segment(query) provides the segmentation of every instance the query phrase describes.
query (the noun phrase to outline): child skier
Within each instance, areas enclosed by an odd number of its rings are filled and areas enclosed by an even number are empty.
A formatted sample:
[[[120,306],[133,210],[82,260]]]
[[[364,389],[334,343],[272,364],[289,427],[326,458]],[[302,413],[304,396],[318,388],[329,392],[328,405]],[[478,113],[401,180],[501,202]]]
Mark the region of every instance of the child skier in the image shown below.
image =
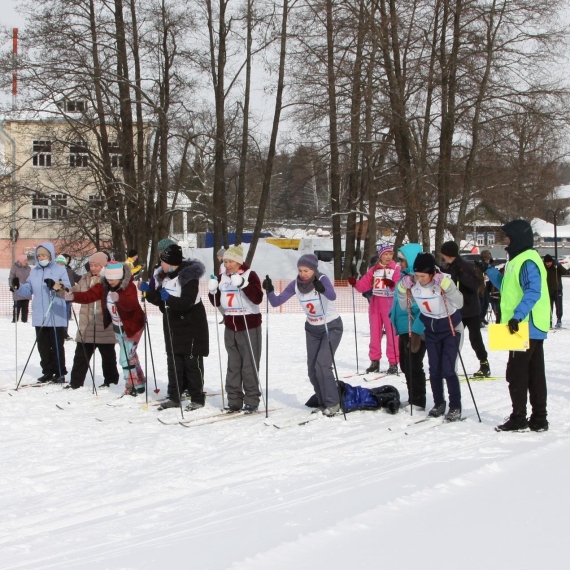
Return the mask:
[[[44,242],[35,249],[35,266],[31,271],[26,281],[22,284],[17,276],[12,279],[12,288],[25,298],[33,294],[32,305],[32,324],[35,328],[38,351],[40,355],[40,365],[42,369],[42,375],[37,382],[45,382],[64,383],[66,373],[64,343],[67,325],[67,309],[63,297],[65,288],[71,287],[65,268],[55,263],[55,252],[53,244],[49,242]]]
[[[160,409],[179,407],[181,394],[187,389],[191,402],[185,410],[193,411],[203,407],[205,403],[204,388],[204,372],[203,359],[209,354],[209,336],[207,319],[205,309],[200,297],[199,280],[205,273],[205,266],[199,260],[184,260],[181,246],[174,244],[166,248],[160,255],[161,271],[155,274],[156,289],[151,291],[149,283],[143,282],[140,286],[140,290],[147,293],[147,298],[150,303],[158,306],[163,314],[163,325],[167,355],[168,377],[168,400],[162,404]]]
[[[261,395],[258,378],[259,363],[261,354],[262,338],[260,304],[264,296],[259,278],[244,262],[242,245],[229,246],[223,255],[225,271],[217,277],[212,276],[208,283],[210,303],[217,307],[221,305],[224,310],[224,322],[225,326],[224,341],[228,356],[226,380],[226,389],[228,400],[227,412],[236,412],[241,410],[245,413],[257,412]]]
[[[146,380],[140,364],[136,350],[144,329],[144,314],[139,304],[137,292],[128,265],[113,260],[100,272],[101,280],[87,291],[83,292],[68,292],[65,296],[66,300],[84,304],[100,301],[103,308],[103,321],[105,329],[112,321],[114,331],[120,348],[120,362],[125,380],[125,390],[123,395],[129,395],[136,396],[145,392]]]
[[[464,331],[459,310],[463,304],[463,297],[447,274],[436,273],[435,260],[430,253],[422,253],[416,256],[413,267],[415,275],[405,275],[398,285],[398,299],[401,310],[407,310],[409,290],[421,312],[420,318],[425,327],[425,342],[428,354],[430,381],[435,405],[429,413],[430,417],[440,417],[446,412],[446,403],[444,399],[443,381],[445,377],[449,397],[450,407],[445,417],[446,422],[459,421],[461,418],[461,394],[459,380],[455,371],[455,364],[458,356],[459,336]],[[455,329],[456,336],[452,335]]]
[[[426,404],[426,379],[423,364],[426,348],[424,333],[425,327],[420,318],[420,310],[410,293],[405,311],[395,301],[390,312],[390,318],[399,340],[400,367],[405,374],[409,397],[408,405],[414,405],[417,410],[424,411]],[[423,251],[418,243],[409,243],[400,248],[397,255],[402,275],[402,279],[407,275],[413,274],[413,267],[416,257]]]
[[[355,289],[361,293],[372,290],[372,297],[370,301],[369,312],[370,332],[369,355],[371,361],[366,373],[379,372],[379,362],[382,355],[381,348],[382,333],[384,328],[387,338],[387,354],[389,362],[388,374],[398,374],[399,351],[395,336],[395,332],[389,317],[389,313],[393,303],[395,287],[400,278],[400,269],[393,260],[393,247],[387,243],[378,247],[378,261],[361,279],[357,280],[353,277],[349,277],[348,281]]]
[[[340,402],[338,389],[332,369],[332,355],[327,336],[326,323],[334,354],[340,343],[343,332],[343,323],[332,301],[336,300],[336,293],[329,279],[318,271],[318,258],[312,254],[302,255],[297,263],[298,277],[287,286],[280,295],[275,295],[271,279],[267,276],[263,283],[263,287],[267,292],[269,301],[273,307],[280,306],[296,294],[306,314],[305,330],[309,378],[314,388],[322,414],[332,416],[340,412]]]

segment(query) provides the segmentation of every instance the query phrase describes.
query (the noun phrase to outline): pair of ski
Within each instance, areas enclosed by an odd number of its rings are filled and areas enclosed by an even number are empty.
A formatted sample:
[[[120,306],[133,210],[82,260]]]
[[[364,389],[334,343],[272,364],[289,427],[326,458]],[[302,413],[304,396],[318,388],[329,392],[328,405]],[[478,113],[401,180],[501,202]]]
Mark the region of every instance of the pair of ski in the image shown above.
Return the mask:
[[[366,382],[371,382],[387,377],[392,376],[396,377],[400,375],[390,374],[386,371],[380,372],[372,376],[366,377],[362,379]],[[343,376],[344,379],[360,376],[364,376],[367,374],[375,374],[371,373],[363,372],[365,373],[359,373],[351,374]]]
[[[107,405],[111,407],[120,407],[127,406],[132,403],[138,403],[138,401],[131,396],[132,399],[124,399],[131,394],[123,394],[111,402],[108,402]],[[149,407],[158,407],[168,401],[168,399],[164,399],[162,400],[155,400],[149,401]],[[217,396],[221,394],[221,392],[212,392],[210,393],[205,393],[205,397],[210,397]],[[181,401],[184,402],[188,401],[188,397],[183,397]],[[140,405],[146,407],[146,402]],[[144,397],[144,394],[139,395]]]
[[[177,425],[179,424],[185,427],[198,427],[203,425],[207,425],[220,422],[258,416],[261,414],[265,413],[265,409],[254,412],[248,413],[223,411],[219,413],[182,420],[167,420],[162,417],[158,417],[157,420],[164,425]],[[279,409],[279,408],[268,409],[268,412],[273,412]]]

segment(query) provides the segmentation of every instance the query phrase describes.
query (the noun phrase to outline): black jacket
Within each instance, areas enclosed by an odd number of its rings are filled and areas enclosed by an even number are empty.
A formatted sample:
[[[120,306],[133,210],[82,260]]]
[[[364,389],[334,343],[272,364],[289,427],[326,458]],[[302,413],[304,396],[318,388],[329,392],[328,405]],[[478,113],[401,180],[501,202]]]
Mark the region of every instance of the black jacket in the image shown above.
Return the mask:
[[[562,293],[563,288],[562,281],[562,275],[568,275],[569,271],[559,264],[553,263],[550,268],[545,266],[546,271],[547,275],[547,282],[550,296],[556,295],[558,293]]]
[[[445,272],[449,274],[464,298],[464,306],[460,309],[462,318],[467,318],[480,315],[481,310],[479,296],[479,289],[482,284],[482,276],[476,267],[463,259],[460,255],[446,267]]]
[[[181,297],[176,297],[171,295],[165,303],[160,297],[163,282],[167,275],[163,272],[156,275],[157,289],[149,291],[146,296],[149,302],[158,306],[163,314],[163,323],[166,351],[169,353],[196,356],[209,356],[209,332],[205,307],[201,301],[195,302],[199,294],[199,280],[205,273],[205,266],[199,260],[184,260],[175,272],[168,274],[171,278],[179,277],[179,283],[181,287]],[[165,304],[169,312],[165,315]],[[170,332],[172,337],[172,348],[171,343]],[[168,327],[170,323],[170,331]]]

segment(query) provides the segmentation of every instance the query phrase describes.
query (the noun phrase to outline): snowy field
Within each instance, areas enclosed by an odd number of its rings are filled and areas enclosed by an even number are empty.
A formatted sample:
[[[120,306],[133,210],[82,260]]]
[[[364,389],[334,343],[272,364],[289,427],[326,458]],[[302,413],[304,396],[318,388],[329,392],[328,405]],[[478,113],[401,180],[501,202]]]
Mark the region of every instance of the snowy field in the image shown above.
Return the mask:
[[[90,387],[71,392],[55,386],[9,391],[15,384],[15,328],[8,318],[0,319],[1,358],[0,403],[0,569],[131,569],[262,570],[414,568],[433,569],[448,565],[466,570],[563,568],[567,557],[567,516],[570,506],[567,478],[570,471],[570,383],[568,371],[569,330],[556,331],[545,343],[551,429],[546,433],[498,434],[493,429],[511,410],[505,380],[471,382],[483,422],[478,423],[467,386],[462,383],[465,422],[434,427],[429,422],[406,427],[426,414],[358,412],[330,419],[323,417],[306,425],[279,430],[265,425],[263,414],[189,427],[160,424],[156,417],[175,420],[180,411],[144,409],[144,398],[131,398],[121,407],[107,406],[120,394],[120,387],[94,396]],[[304,403],[312,393],[306,374],[302,314],[269,316],[270,419],[277,421],[310,414]],[[355,344],[352,314],[344,314],[345,334],[336,357],[340,376],[355,372]],[[154,398],[166,395],[166,367],[160,317],[152,315],[150,324],[160,394],[149,393]],[[211,354],[206,363],[206,389],[218,393],[220,384],[214,315],[209,315]],[[31,326],[18,324],[18,369],[20,373],[35,339]],[[361,370],[367,363],[367,315],[358,314],[357,333]],[[374,386],[391,382],[407,397],[401,378],[393,377],[368,384],[359,375],[346,381]],[[490,353],[492,373],[504,377],[506,353]],[[195,417],[213,414],[222,406],[221,396],[212,396]],[[35,351],[23,380],[29,382],[41,375]],[[477,359],[468,345],[462,351],[469,374],[477,370]],[[96,360],[96,384],[102,383],[100,358]],[[76,344],[67,342],[68,369]],[[570,322],[570,293],[566,298],[566,322]],[[262,357],[262,380],[265,385],[265,352]]]

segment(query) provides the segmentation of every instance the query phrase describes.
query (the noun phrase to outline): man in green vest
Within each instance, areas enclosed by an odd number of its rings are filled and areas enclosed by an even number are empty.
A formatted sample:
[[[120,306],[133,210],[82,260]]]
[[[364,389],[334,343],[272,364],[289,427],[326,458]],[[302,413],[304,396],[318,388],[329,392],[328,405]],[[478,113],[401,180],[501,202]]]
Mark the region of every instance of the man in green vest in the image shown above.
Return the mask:
[[[509,255],[509,261],[506,265],[504,275],[483,261],[476,262],[479,268],[486,273],[493,284],[501,293],[501,323],[508,325],[511,334],[517,333],[521,321],[529,322],[530,348],[525,351],[510,351],[508,360],[506,374],[513,411],[506,422],[496,427],[496,431],[525,431],[529,428],[533,431],[548,431],[547,410],[547,396],[543,344],[550,326],[550,304],[545,267],[538,253],[533,248],[534,243],[532,227],[527,221],[520,219],[511,221],[501,228],[507,236],[507,245],[506,250]],[[527,391],[529,395],[532,412],[527,420]]]

